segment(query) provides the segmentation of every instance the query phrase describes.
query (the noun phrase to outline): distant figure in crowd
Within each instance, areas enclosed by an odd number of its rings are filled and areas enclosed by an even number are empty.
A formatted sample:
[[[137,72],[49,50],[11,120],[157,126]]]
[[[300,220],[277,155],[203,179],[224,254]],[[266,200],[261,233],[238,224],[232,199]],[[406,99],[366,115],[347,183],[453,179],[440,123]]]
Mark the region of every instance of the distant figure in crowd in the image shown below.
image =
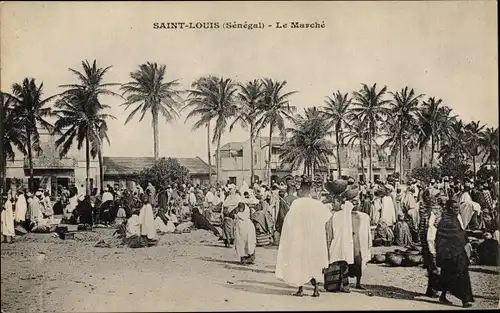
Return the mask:
[[[454,200],[448,201],[446,210],[442,216],[437,228],[436,241],[436,264],[441,270],[440,279],[442,288],[442,292],[439,301],[446,304],[452,304],[446,297],[448,292],[460,299],[464,308],[470,307],[472,302],[474,301],[471,286],[468,267],[469,261],[464,248],[468,241],[468,239],[462,224],[458,218],[459,210],[459,204]]]
[[[26,199],[23,191],[20,189],[17,193],[17,199],[15,205],[15,222],[19,224],[21,226],[26,228],[25,223],[27,211],[27,199]]]
[[[412,244],[412,234],[409,226],[405,220],[404,212],[403,214],[402,212],[398,215],[398,219],[394,227],[394,234],[395,238],[394,241],[397,246],[405,247],[407,246],[411,246]]]
[[[235,215],[235,237],[234,241],[235,247],[237,254],[240,259],[241,264],[251,264],[255,261],[256,234],[255,227],[250,218],[250,210],[248,206],[241,202],[237,206],[237,212]]]
[[[141,225],[141,236],[147,237],[148,240],[153,240],[156,236],[156,229],[154,219],[155,219],[153,209],[151,203],[149,202],[149,198],[146,194],[143,198],[143,205],[140,211],[139,216],[139,221]]]
[[[2,196],[1,219],[1,226],[2,242],[6,242],[9,243],[13,242],[13,238],[15,237],[14,214],[13,209],[13,204],[10,198],[10,194],[4,194]]]
[[[225,200],[223,204],[223,231],[225,243],[225,247],[230,247],[234,242],[234,211],[242,200],[240,196],[236,192],[236,186],[231,184],[229,187],[229,195]]]
[[[265,211],[261,203],[256,205],[254,214],[252,216],[253,223],[255,224],[257,246],[266,246],[271,243],[272,233],[272,218],[269,212]]]
[[[289,284],[298,287],[298,291],[294,295],[299,297],[303,296],[303,285],[309,282],[314,286],[313,297],[319,297],[319,291],[318,282],[323,281],[322,269],[328,267],[328,252],[326,244],[326,237],[325,224],[331,218],[331,213],[328,209],[321,201],[313,199],[311,181],[303,181],[300,190],[300,198],[293,201],[289,211],[286,216],[283,224],[276,265],[276,276]]]
[[[218,230],[208,221],[206,217],[202,215],[197,207],[196,207],[192,209],[191,220],[193,224],[196,229],[204,229],[213,232],[215,236],[220,237],[220,234]]]

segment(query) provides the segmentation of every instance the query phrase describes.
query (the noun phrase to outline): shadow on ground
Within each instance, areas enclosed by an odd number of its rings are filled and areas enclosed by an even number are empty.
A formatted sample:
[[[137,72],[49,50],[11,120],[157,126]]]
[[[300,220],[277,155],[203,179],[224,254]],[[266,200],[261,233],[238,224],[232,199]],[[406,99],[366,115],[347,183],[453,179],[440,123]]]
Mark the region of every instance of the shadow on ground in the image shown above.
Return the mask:
[[[476,268],[471,267],[469,270],[470,272],[474,272],[487,274],[500,275],[499,271],[497,270],[485,268],[476,267]]]

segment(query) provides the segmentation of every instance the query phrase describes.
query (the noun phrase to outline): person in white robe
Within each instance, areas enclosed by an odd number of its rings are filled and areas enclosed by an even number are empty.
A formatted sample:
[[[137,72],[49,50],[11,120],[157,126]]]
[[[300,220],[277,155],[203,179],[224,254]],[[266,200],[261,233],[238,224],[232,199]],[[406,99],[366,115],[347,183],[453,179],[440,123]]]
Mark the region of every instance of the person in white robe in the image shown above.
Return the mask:
[[[235,215],[235,228],[234,243],[237,255],[240,259],[241,264],[252,264],[255,259],[256,237],[256,232],[255,227],[250,217],[251,216],[249,207],[243,203],[239,203],[237,209],[238,211]]]
[[[382,209],[380,219],[384,219],[389,227],[391,227],[395,224],[396,220],[396,216],[395,214],[396,212],[393,199],[392,198],[389,193],[389,190],[386,190],[384,195],[382,198]]]
[[[243,181],[242,185],[240,187],[239,192],[240,190],[240,195],[243,195],[245,191],[248,191],[249,187],[247,183],[245,182],[247,181]]]
[[[229,193],[230,193],[223,203],[223,207],[221,215],[222,215],[222,220],[223,236],[226,247],[230,247],[234,242],[234,214],[233,210],[235,210],[240,202],[242,202],[240,195],[236,193],[236,189],[234,185],[230,184],[229,188]]]
[[[31,199],[30,204],[30,217],[31,223],[35,225],[33,226],[36,227],[40,225],[38,224],[43,224],[43,216],[41,208],[40,200],[41,192],[37,192]]]
[[[188,199],[189,203],[191,206],[192,207],[196,206],[197,202],[196,196],[195,194],[195,190],[192,186],[189,191]]]
[[[156,229],[154,219],[154,214],[152,206],[147,196],[143,197],[143,205],[140,211],[139,216],[139,221],[141,225],[141,230],[140,232],[141,236],[146,236],[149,240],[153,240],[156,236]]]
[[[138,210],[134,210],[134,211],[131,216],[127,221],[126,230],[126,238],[129,238],[135,236],[140,236],[141,232],[141,223],[139,218],[139,214]]]
[[[26,218],[27,208],[27,201],[23,192],[23,191],[19,190],[17,194],[17,199],[15,205],[15,222],[16,222],[22,226],[24,226],[21,224],[24,224]]]
[[[3,204],[1,208],[1,228],[2,240],[8,243],[12,242],[15,235],[14,217],[13,206],[12,202],[10,198],[10,194],[6,194],[2,196]]]
[[[313,283],[314,289],[313,296],[318,298],[319,294],[318,282],[323,282],[323,269],[328,267],[328,251],[327,247],[325,225],[332,215],[329,209],[321,202],[312,198],[312,189],[311,182],[307,182],[303,181],[299,193],[301,197],[293,201],[287,214],[284,220],[278,251],[275,274],[280,279],[293,286],[298,287],[298,291],[293,295],[298,296],[303,296],[303,285],[309,282]]]

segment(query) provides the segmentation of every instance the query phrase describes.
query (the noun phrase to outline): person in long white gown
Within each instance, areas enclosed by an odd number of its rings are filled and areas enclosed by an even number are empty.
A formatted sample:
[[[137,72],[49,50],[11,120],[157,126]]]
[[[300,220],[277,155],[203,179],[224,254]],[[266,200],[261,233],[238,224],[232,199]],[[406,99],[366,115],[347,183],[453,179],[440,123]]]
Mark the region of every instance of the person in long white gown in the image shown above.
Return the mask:
[[[303,285],[309,282],[313,283],[314,289],[313,297],[318,297],[319,293],[318,282],[323,282],[323,269],[328,267],[328,252],[326,238],[326,223],[332,215],[329,209],[321,202],[312,198],[313,195],[311,183],[303,181],[298,194],[301,198],[294,200],[284,220],[278,252],[276,267],[276,276],[291,285],[298,287],[298,291],[293,295],[298,296],[303,296]]]
[[[384,195],[382,199],[382,209],[380,219],[384,219],[389,227],[391,227],[395,224],[396,220],[396,210],[394,204],[394,202],[390,194],[390,190],[386,189]]]
[[[10,194],[6,194],[2,196],[2,200],[3,204],[1,208],[1,225],[2,241],[5,240],[5,242],[12,242],[15,235],[13,205],[10,199]]]
[[[255,261],[256,234],[255,227],[250,217],[250,211],[249,207],[245,204],[240,202],[236,210],[239,210],[235,215],[235,236],[234,243],[237,254],[242,264],[251,264]]]
[[[26,219],[26,215],[28,207],[27,206],[27,200],[23,191],[19,190],[17,194],[17,199],[15,205],[15,220],[19,225],[24,226],[24,223]]]
[[[146,236],[150,241],[156,237],[156,228],[154,220],[154,214],[153,209],[148,197],[144,195],[143,200],[143,205],[140,211],[139,216],[139,221],[141,225],[141,236]]]

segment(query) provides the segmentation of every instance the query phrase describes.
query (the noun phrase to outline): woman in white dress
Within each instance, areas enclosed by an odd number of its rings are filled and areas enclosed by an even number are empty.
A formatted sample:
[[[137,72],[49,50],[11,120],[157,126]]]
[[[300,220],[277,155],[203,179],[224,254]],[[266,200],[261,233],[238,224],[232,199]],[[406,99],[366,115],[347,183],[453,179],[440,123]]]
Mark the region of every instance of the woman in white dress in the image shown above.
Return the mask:
[[[235,215],[235,225],[234,242],[236,251],[241,263],[244,264],[251,264],[255,261],[256,234],[255,227],[250,217],[250,210],[248,206],[243,203],[239,203],[236,210],[238,211]]]

